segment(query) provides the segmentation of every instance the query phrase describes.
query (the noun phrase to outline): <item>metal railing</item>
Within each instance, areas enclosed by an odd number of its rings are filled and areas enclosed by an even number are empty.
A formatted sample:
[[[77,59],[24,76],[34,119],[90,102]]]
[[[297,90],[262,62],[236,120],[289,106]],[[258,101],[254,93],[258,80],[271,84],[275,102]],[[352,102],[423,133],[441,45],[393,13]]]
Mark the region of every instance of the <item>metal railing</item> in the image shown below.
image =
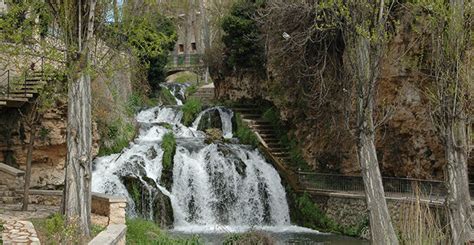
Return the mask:
[[[201,54],[180,54],[178,55],[172,55],[168,56],[167,66],[168,68],[183,67],[187,67],[198,66],[203,64],[203,55]]]
[[[44,57],[39,57],[38,59],[31,63],[31,64],[23,73],[21,78],[22,82],[16,82],[15,84],[13,77],[12,78],[13,73],[11,70],[7,70],[3,72],[0,76],[0,95],[2,96],[11,97],[11,93],[15,90],[15,86],[19,86],[23,85],[23,91],[25,98],[27,95],[27,81],[30,75],[36,71],[35,68],[38,63],[40,66],[40,70],[38,70],[41,74],[41,75],[44,79]]]
[[[303,189],[321,191],[341,192],[360,193],[365,191],[362,176],[352,176],[337,174],[331,174],[308,172],[298,172],[298,177],[299,183]],[[389,196],[393,194],[413,194],[418,193],[422,195],[442,197],[446,196],[447,190],[444,182],[436,180],[428,180],[408,178],[382,177],[382,180],[385,193]],[[470,183],[469,187],[471,195],[473,197],[474,183]]]

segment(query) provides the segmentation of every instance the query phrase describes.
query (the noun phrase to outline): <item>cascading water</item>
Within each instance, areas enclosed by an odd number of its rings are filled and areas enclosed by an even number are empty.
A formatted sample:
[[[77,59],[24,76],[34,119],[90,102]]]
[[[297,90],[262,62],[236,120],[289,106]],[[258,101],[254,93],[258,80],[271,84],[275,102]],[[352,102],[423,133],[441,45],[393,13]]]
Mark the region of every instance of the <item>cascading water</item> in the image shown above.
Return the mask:
[[[140,126],[139,136],[128,147],[118,154],[99,158],[95,161],[92,182],[92,191],[125,196],[129,202],[128,215],[139,216],[152,220],[156,218],[155,198],[161,194],[169,198],[174,218],[174,229],[180,231],[208,231],[221,229],[239,231],[254,227],[289,227],[290,221],[286,194],[277,171],[268,163],[258,150],[245,145],[221,142],[205,143],[206,134],[199,130],[201,120],[205,119],[205,114],[213,111],[219,115],[224,138],[232,138],[232,111],[223,107],[212,107],[201,112],[191,127],[181,124],[182,112],[179,106],[160,106],[140,112],[136,118]],[[163,167],[162,162],[163,151],[161,147],[163,136],[170,131],[176,136],[177,145],[172,172],[172,184],[166,188],[162,180]],[[139,198],[144,196],[143,202],[136,203]],[[136,188],[137,182],[142,188]]]
[[[186,89],[191,85],[188,83],[163,83],[165,84],[161,84],[161,87],[167,88],[173,95],[175,98],[177,105],[182,105],[185,98]]]

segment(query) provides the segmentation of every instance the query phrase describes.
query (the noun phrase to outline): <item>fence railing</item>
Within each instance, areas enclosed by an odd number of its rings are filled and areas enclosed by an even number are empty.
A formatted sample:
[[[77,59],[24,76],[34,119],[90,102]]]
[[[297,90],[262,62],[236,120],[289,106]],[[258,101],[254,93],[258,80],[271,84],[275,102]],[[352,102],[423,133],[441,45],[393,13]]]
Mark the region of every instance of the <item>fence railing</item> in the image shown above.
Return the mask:
[[[324,191],[357,193],[364,192],[364,185],[362,176],[350,176],[338,174],[329,174],[309,172],[298,172],[298,179],[300,184],[303,189]],[[419,191],[420,195],[443,197],[448,193],[444,182],[436,180],[429,180],[406,178],[386,177],[382,177],[382,179],[384,190],[387,196],[399,194],[413,194]],[[471,195],[473,197],[474,183],[470,183],[469,187]]]
[[[26,86],[28,77],[36,71],[41,72],[42,75],[44,75],[44,57],[39,57],[38,59],[32,62],[30,66],[24,71],[20,77],[13,77],[13,73],[11,70],[7,70],[0,74],[0,96],[10,96],[12,91],[14,91],[19,86],[23,85],[23,92],[26,98],[27,91]],[[39,65],[39,68],[36,66]]]
[[[202,65],[203,63],[203,55],[201,54],[180,54],[178,55],[172,55],[168,56],[167,67],[170,68],[178,67],[195,66]]]

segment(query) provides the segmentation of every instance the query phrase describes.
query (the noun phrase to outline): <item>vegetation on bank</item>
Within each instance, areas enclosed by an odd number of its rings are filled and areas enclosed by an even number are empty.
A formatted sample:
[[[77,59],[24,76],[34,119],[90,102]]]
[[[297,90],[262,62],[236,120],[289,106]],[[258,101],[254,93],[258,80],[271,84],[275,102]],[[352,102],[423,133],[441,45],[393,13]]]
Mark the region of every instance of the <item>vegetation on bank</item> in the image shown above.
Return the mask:
[[[236,124],[237,128],[235,133],[235,137],[239,138],[240,143],[250,145],[257,147],[259,143],[259,141],[257,137],[254,132],[253,132],[245,121],[243,121],[241,115],[238,113],[235,114],[236,120]]]
[[[154,222],[141,219],[127,219],[126,224],[127,226],[126,243],[134,245],[135,244],[139,245],[143,244],[166,245],[195,245],[202,244],[197,236],[190,239],[173,238],[161,230]]]
[[[299,225],[320,231],[333,233],[356,237],[360,237],[364,231],[369,226],[369,222],[368,217],[361,220],[359,222],[356,226],[350,227],[344,226],[336,222],[325,214],[325,213],[311,198],[307,192],[302,195],[293,194],[294,202],[293,214],[292,216]]]
[[[171,132],[169,132],[164,135],[162,140],[161,147],[163,150],[163,157],[162,161],[163,169],[168,170],[172,169],[173,165],[173,160],[176,150],[176,140],[174,134]]]
[[[164,105],[176,105],[177,103],[175,98],[169,89],[165,87],[161,87],[158,93],[158,96],[157,96],[160,102]]]
[[[183,124],[186,126],[190,126],[193,122],[196,117],[202,110],[202,104],[200,100],[193,98],[189,98],[184,104],[182,108],[183,116]]]
[[[103,132],[100,141],[101,142],[98,155],[101,156],[109,155],[121,152],[124,148],[128,147],[130,141],[134,138],[135,134],[135,126],[133,123],[124,121],[125,120],[121,118],[117,118],[107,125],[100,125],[100,127],[105,127],[105,129],[100,130]]]
[[[266,245],[270,245],[275,244],[275,243],[274,239],[267,234],[263,232],[255,231],[251,231],[240,234],[232,234],[226,237],[227,238],[223,241],[223,245],[234,245],[247,244]]]
[[[0,245],[2,245],[3,244],[2,235],[1,235],[3,231],[4,227],[3,229],[3,221],[0,220]]]
[[[296,138],[293,133],[288,131],[288,127],[285,126],[280,117],[280,115],[277,109],[272,107],[264,111],[262,117],[271,123],[273,127],[276,131],[278,137],[281,144],[289,150],[290,157],[291,159],[290,164],[293,165],[302,170],[308,170],[309,166],[303,156],[301,148]]]
[[[59,245],[60,244],[75,244],[86,243],[89,239],[84,240],[79,231],[77,226],[73,225],[68,225],[64,217],[61,214],[57,213],[46,218],[40,219],[33,219],[31,220],[36,230],[38,237],[43,244]],[[91,240],[106,228],[101,226],[100,226],[92,224],[91,229]]]

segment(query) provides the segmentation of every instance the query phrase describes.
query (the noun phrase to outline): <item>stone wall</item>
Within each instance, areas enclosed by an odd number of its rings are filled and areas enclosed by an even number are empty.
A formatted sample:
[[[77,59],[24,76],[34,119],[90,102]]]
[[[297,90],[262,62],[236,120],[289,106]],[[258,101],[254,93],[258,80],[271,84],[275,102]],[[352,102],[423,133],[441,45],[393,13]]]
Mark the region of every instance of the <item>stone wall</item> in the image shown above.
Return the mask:
[[[310,194],[315,204],[316,204],[324,211],[326,215],[337,223],[345,227],[357,227],[361,225],[368,224],[368,214],[365,197],[363,194],[352,194],[348,193],[344,194],[339,193],[319,192],[315,192]],[[413,199],[406,197],[386,197],[387,205],[392,219],[392,223],[396,229],[401,225],[408,213],[407,209],[413,205]],[[439,201],[432,201],[421,199],[421,206],[430,208],[432,212],[439,216],[441,221],[443,219],[444,211],[443,204]],[[367,227],[361,235],[362,238],[369,239],[370,237],[370,229]]]
[[[32,158],[32,168],[31,187],[37,189],[61,189],[64,179],[64,165],[66,160],[67,106],[67,96],[63,94],[56,100],[52,106],[43,113],[36,127],[37,131]],[[92,81],[93,117],[93,156],[97,154],[99,149],[100,133],[98,125],[102,125],[102,130],[107,130],[106,126],[118,118],[129,120],[126,105],[132,93],[132,79],[130,71],[130,61],[128,56],[118,56],[108,62],[115,63],[108,65],[116,69],[99,75]],[[0,109],[0,146],[0,162],[25,170],[28,144],[30,135],[30,128],[22,115],[28,115],[31,108],[26,104],[21,110],[5,108]]]

